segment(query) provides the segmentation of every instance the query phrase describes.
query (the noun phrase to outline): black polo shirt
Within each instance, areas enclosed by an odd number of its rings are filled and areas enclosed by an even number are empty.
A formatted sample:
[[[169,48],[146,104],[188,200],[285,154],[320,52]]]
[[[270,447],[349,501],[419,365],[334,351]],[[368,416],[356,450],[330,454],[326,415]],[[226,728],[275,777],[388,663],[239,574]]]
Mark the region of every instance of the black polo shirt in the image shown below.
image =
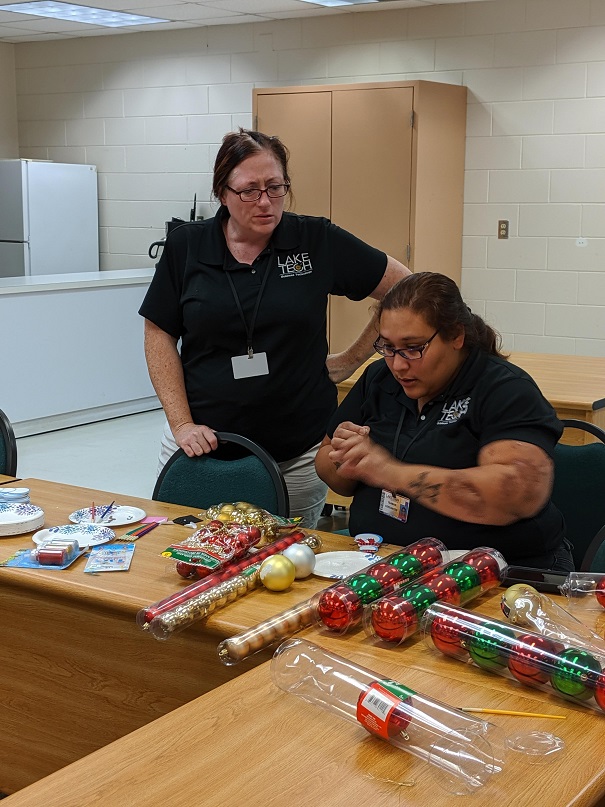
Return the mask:
[[[325,364],[327,354],[326,313],[328,294],[346,296],[355,300],[365,299],[378,285],[386,269],[387,256],[325,219],[285,213],[267,248],[251,265],[237,263],[227,249],[220,214],[206,221],[185,224],[171,231],[139,313],[175,338],[180,338],[186,390],[194,422],[242,434],[262,445],[278,461],[295,458],[323,438],[329,417],[336,408],[336,387],[329,379]],[[230,358],[247,354],[246,333],[226,273],[230,273],[246,319],[249,324],[264,275],[269,272],[259,306],[252,342],[254,353],[266,352],[270,374],[235,380]]]
[[[471,352],[456,377],[445,391],[423,407],[422,414],[418,413],[417,402],[409,398],[395,379],[383,359],[371,364],[332,417],[328,432],[330,436],[339,423],[347,420],[370,427],[370,437],[402,461],[456,469],[476,467],[478,454],[483,446],[501,439],[519,440],[539,446],[552,456],[563,426],[533,380],[525,371],[506,361],[477,349]],[[439,538],[451,549],[465,549],[483,545],[499,549],[509,563],[544,554],[560,545],[564,535],[563,517],[550,501],[536,517],[505,526],[471,524],[441,515],[411,500],[407,523],[402,523],[379,512],[381,490],[359,483],[350,510],[350,529],[352,536],[365,531],[378,533],[388,542],[404,546],[427,535]],[[394,441],[401,420],[401,427],[396,447]]]

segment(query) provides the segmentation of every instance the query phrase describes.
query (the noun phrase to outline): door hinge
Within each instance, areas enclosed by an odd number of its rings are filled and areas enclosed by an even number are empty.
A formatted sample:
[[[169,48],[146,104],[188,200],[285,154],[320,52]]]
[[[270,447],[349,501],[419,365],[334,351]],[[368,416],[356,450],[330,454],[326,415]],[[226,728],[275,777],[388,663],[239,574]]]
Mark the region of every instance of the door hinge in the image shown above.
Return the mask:
[[[410,113],[410,127],[413,128],[415,119],[415,114],[413,109]]]

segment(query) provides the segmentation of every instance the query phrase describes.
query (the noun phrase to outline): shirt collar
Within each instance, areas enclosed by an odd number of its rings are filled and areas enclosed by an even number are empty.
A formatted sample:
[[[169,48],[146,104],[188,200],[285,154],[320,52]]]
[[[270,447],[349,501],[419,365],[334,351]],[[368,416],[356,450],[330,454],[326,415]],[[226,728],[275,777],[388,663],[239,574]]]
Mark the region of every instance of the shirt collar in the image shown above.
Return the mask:
[[[223,267],[227,247],[222,226],[227,214],[225,207],[221,206],[212,220],[209,238],[204,244],[200,244],[198,259],[207,264]],[[270,245],[277,250],[289,250],[294,249],[300,244],[300,218],[292,214],[284,213],[280,222],[272,234]]]
[[[441,401],[462,394],[472,388],[483,373],[489,355],[479,347],[475,345],[465,360],[460,370],[444,391],[436,396],[433,401]],[[385,363],[386,371],[378,381],[381,387],[386,393],[394,396],[400,403],[417,414],[417,400],[409,398],[388,368]]]

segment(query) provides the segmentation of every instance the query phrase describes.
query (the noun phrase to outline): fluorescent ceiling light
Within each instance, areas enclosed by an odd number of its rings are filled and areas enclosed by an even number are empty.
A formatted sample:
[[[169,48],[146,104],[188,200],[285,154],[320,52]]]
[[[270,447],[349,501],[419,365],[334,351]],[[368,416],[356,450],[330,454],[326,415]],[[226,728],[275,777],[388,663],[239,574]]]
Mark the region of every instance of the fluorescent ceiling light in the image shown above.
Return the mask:
[[[302,0],[302,2],[306,2],[327,7],[347,6],[349,5],[364,4],[378,2],[382,0]]]
[[[0,11],[5,11],[70,21],[80,23],[92,24],[107,27],[119,27],[167,22],[168,20],[76,5],[62,2],[53,2],[53,0],[37,0],[33,2],[28,2],[0,5]]]

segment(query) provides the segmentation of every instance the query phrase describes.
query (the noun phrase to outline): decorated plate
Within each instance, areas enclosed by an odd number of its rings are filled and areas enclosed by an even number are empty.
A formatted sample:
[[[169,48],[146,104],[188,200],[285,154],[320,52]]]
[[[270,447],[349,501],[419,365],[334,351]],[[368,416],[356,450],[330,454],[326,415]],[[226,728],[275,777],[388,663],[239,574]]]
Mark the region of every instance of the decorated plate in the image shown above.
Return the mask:
[[[26,533],[36,529],[42,526],[44,522],[44,511],[40,508],[34,505],[27,503],[0,503],[0,537],[16,535]]]
[[[317,554],[315,566],[313,573],[317,576],[325,578],[342,579],[358,572],[381,559],[378,557],[370,558],[366,555],[358,551],[336,551]]]
[[[0,503],[14,504],[19,503],[29,503],[30,500],[29,496],[30,492],[29,488],[4,487],[0,487]]]
[[[109,503],[105,504],[101,504],[95,507],[95,521],[93,521],[92,510],[90,507],[81,509],[74,512],[69,516],[69,520],[76,524],[89,524],[99,526],[121,526],[135,523],[142,520],[146,515],[145,511],[136,507],[116,505],[107,514],[104,518],[100,519],[98,514],[102,514],[109,505]]]
[[[115,538],[115,533],[110,529],[101,525],[83,524],[74,525],[74,524],[46,528],[37,532],[31,537],[35,544],[39,544],[62,537],[72,540],[77,540],[81,549],[83,549],[101,544],[107,543]]]

